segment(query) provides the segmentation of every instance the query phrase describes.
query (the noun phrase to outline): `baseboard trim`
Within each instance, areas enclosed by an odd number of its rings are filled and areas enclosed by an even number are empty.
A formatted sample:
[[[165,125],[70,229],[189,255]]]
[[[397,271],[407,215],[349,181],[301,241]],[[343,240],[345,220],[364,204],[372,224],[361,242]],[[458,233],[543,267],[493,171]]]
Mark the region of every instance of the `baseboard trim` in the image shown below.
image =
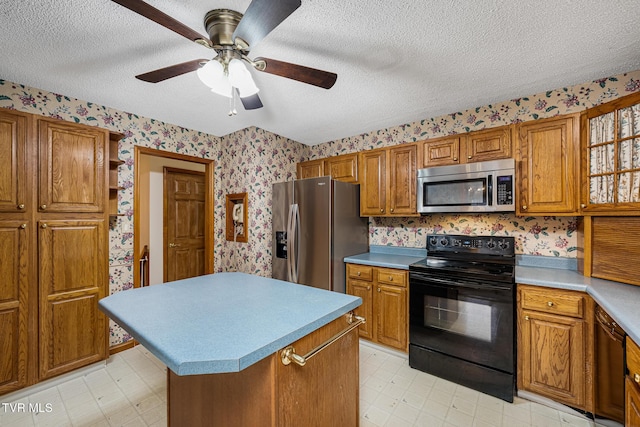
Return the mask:
[[[408,353],[402,352],[398,350],[387,347],[370,341],[365,339],[360,338],[359,341],[360,344],[392,355],[408,360]]]
[[[136,340],[132,339],[123,343],[114,345],[109,348],[109,355],[111,356],[120,352],[130,349],[139,344]]]

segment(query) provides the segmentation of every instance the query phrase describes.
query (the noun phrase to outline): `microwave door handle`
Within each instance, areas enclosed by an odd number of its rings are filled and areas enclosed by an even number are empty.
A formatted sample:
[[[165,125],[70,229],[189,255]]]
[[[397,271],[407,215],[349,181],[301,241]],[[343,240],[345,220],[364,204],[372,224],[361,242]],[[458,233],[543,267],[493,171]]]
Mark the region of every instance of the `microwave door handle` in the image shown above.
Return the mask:
[[[488,206],[492,206],[493,204],[493,177],[492,175],[488,175],[487,180],[487,188]]]

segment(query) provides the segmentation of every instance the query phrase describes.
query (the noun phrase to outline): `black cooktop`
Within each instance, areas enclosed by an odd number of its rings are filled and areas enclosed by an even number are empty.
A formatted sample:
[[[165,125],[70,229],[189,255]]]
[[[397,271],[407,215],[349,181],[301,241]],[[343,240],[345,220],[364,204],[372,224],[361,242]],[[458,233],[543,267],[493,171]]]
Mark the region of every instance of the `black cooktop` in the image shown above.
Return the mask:
[[[478,280],[488,280],[504,282],[513,282],[515,278],[515,260],[514,237],[451,235],[428,235],[427,240],[427,258],[410,265],[408,270],[436,276],[457,277]]]

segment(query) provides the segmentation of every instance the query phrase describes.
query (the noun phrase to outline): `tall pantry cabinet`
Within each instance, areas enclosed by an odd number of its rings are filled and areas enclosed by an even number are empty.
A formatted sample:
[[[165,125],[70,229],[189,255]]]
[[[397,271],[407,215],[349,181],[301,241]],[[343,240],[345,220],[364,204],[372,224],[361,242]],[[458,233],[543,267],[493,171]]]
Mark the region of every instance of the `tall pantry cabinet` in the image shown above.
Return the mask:
[[[10,110],[0,109],[0,226],[0,349],[3,361],[0,365],[0,395],[106,358],[107,352],[107,318],[98,310],[97,301],[107,295],[108,277],[107,149],[110,135],[107,130],[51,119]]]

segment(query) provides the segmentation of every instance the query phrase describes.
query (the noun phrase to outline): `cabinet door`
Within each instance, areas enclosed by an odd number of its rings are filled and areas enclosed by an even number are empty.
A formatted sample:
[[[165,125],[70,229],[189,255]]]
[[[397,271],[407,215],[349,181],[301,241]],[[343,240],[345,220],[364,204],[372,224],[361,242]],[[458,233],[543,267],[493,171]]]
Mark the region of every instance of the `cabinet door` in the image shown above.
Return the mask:
[[[0,349],[2,361],[0,365],[0,394],[15,390],[26,385],[27,375],[27,343],[28,267],[28,229],[27,224],[17,221],[0,221]]]
[[[105,165],[106,147],[109,136],[107,131],[66,122],[52,121],[42,119],[38,121],[39,137],[39,211],[44,212],[105,212],[106,192],[107,169]]]
[[[372,150],[361,153],[359,162],[361,170],[360,177],[360,216],[377,216],[384,215],[386,211],[386,150]]]
[[[0,212],[25,212],[28,206],[26,190],[26,182],[28,171],[26,160],[26,150],[28,126],[30,122],[26,114],[4,110],[0,110],[0,159],[2,159],[2,166],[0,170]]]
[[[511,128],[507,126],[496,129],[492,129],[469,133],[466,138],[465,149],[465,158],[467,163],[492,160],[503,159],[512,157],[511,140]]]
[[[407,312],[408,308],[407,297],[407,292],[405,288],[381,284],[377,284],[375,299],[376,316],[377,318],[376,327],[376,336],[378,342],[398,349],[402,351],[407,351],[407,329],[408,325]]]
[[[355,309],[354,312],[357,315],[365,318],[366,322],[359,327],[359,334],[361,338],[373,339],[373,325],[374,321],[373,316],[373,287],[372,282],[367,282],[349,279],[347,281],[347,294],[353,295],[362,298],[362,305]]]
[[[639,384],[634,382],[629,377],[625,377],[625,383],[626,395],[625,402],[625,426],[640,426],[640,393]]]
[[[56,220],[58,221],[39,221],[38,239],[40,258],[39,295],[40,305],[39,321],[40,355],[40,380],[48,378],[106,358],[106,318],[98,309],[98,300],[106,295],[106,288],[108,280],[105,226],[103,220]]]
[[[577,408],[583,408],[585,404],[586,373],[585,326],[584,321],[568,317],[545,314],[521,309],[518,321],[520,327],[518,333],[518,387],[530,391]]]
[[[390,215],[413,215],[417,214],[416,198],[416,161],[417,147],[414,143],[389,150],[389,183],[388,202]]]
[[[555,215],[574,215],[578,213],[578,205],[577,174],[579,170],[579,134],[577,129],[578,119],[577,115],[572,115],[518,125],[519,146],[517,159],[520,184],[520,197],[516,199],[517,213],[521,215],[540,215],[544,214]]]
[[[424,168],[435,166],[460,164],[460,151],[461,141],[465,136],[453,136],[455,137],[438,138],[440,139],[424,141],[422,151],[423,154],[421,163],[419,167]]]
[[[336,180],[351,183],[358,183],[358,158],[357,154],[346,154],[344,155],[335,156],[325,159],[324,172]]]
[[[297,178],[300,179],[313,178],[323,176],[325,175],[324,170],[324,159],[319,159],[321,160],[316,160],[301,162],[297,164]]]

